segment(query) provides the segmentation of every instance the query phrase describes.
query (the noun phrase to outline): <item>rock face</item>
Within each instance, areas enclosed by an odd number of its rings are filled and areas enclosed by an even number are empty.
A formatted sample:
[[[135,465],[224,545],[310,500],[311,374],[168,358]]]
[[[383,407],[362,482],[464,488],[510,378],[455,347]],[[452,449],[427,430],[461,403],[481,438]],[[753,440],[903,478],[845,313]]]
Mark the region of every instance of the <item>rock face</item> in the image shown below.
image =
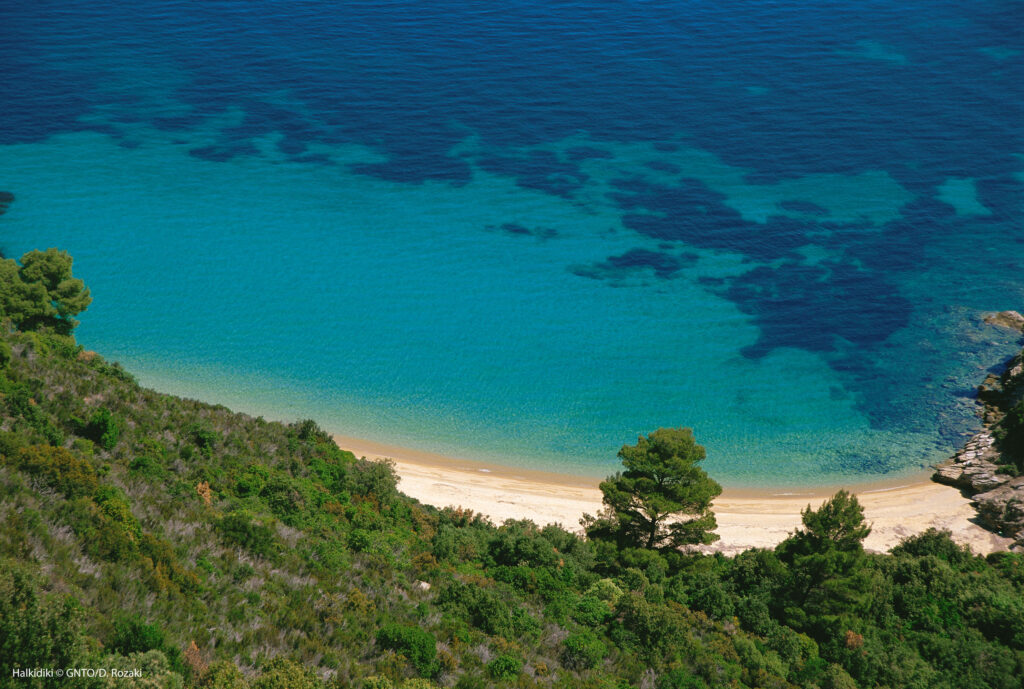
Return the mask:
[[[1010,535],[1017,535],[1018,546],[1023,543],[1022,538],[1024,534],[1024,475],[1009,480],[993,489],[974,496],[980,520],[988,527]]]
[[[951,458],[950,462],[937,467],[933,480],[967,490],[973,493],[988,491],[1001,485],[1011,477],[1004,474],[998,474],[998,460],[1000,456],[994,445],[994,438],[987,428],[969,439],[962,449]]]
[[[989,324],[1020,331],[1024,331],[1024,316],[1016,311],[1003,311],[984,316],[983,321]]]
[[[932,480],[960,488],[972,494],[980,521],[987,527],[1017,541],[1011,549],[1024,551],[1024,476],[1015,477],[1010,473],[1000,473],[1000,465],[1011,463],[1003,459],[993,430],[1009,408],[1018,403],[1024,395],[1024,349],[1008,362],[1006,369],[1000,376],[990,375],[978,389],[981,413],[986,427],[970,438],[963,447],[947,462],[937,467]],[[997,313],[990,318],[1005,317],[999,325],[1019,322],[1024,328],[1024,317],[1015,311]]]

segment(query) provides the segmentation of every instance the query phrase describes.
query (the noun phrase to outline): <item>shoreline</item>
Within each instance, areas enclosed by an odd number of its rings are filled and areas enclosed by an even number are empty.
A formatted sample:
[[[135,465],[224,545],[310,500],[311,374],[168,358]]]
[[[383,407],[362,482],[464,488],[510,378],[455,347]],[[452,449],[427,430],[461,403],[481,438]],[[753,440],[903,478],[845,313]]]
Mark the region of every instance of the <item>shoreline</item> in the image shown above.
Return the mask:
[[[904,538],[933,528],[950,530],[956,542],[968,545],[979,555],[1005,550],[1014,542],[978,526],[971,501],[957,490],[931,481],[925,471],[919,479],[913,477],[832,487],[813,487],[794,493],[794,489],[762,490],[725,488],[712,507],[718,522],[719,541],[704,550],[731,555],[754,547],[774,547],[802,524],[800,512],[809,505],[815,508],[842,487],[856,494],[873,529],[865,541],[866,550],[880,552],[888,550]],[[599,479],[482,463],[340,435],[333,435],[336,444],[360,457],[377,460],[388,459],[394,461],[400,491],[425,503],[440,507],[462,507],[484,515],[499,524],[507,519],[530,519],[539,524],[557,523],[574,532],[583,513],[595,514],[602,508]]]

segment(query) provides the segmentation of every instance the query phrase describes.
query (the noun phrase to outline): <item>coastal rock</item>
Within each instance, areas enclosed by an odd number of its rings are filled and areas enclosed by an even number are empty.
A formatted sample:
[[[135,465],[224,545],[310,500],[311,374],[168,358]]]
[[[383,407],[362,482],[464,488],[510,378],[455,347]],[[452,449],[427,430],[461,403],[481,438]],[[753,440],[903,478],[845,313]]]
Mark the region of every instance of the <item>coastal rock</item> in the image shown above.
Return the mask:
[[[988,375],[978,389],[979,413],[986,427],[970,438],[959,451],[944,464],[937,466],[932,478],[937,482],[957,487],[971,494],[981,522],[984,526],[1018,541],[1011,550],[1024,552],[1024,476],[1014,477],[1009,474],[1000,472],[1000,465],[1012,465],[1010,458],[1003,456],[993,431],[1001,432],[1000,423],[1008,411],[1024,398],[1024,349],[1008,361],[1001,375]],[[1014,311],[1005,311],[985,317],[987,323],[1024,330],[1024,316]]]
[[[1014,330],[1024,331],[1024,316],[1016,311],[1009,310],[986,315],[983,319],[985,323]]]
[[[1011,478],[995,489],[974,496],[979,518],[986,526],[999,531],[1007,537],[1024,538],[1024,476]]]
[[[970,438],[961,450],[946,463],[937,467],[932,479],[937,482],[968,490],[974,493],[989,491],[1001,485],[1011,479],[1007,475],[998,473],[998,464],[999,454],[994,447],[994,438],[987,428]]]

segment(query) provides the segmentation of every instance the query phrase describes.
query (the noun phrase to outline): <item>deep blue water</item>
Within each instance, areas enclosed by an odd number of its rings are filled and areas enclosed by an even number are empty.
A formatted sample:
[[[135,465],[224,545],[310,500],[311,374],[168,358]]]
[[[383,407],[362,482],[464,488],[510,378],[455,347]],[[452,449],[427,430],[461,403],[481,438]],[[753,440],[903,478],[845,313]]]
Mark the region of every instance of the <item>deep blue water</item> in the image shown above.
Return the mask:
[[[8,257],[45,245],[67,248],[97,299],[78,328],[81,342],[129,365],[149,384],[281,418],[312,416],[334,431],[470,457],[597,475],[614,468],[617,446],[661,425],[691,425],[709,450],[708,470],[732,485],[828,483],[902,476],[944,457],[975,424],[970,389],[1015,346],[1012,335],[981,324],[980,311],[1024,307],[1024,2],[701,3],[63,2],[0,7],[0,188],[16,197],[0,220],[0,248]]]

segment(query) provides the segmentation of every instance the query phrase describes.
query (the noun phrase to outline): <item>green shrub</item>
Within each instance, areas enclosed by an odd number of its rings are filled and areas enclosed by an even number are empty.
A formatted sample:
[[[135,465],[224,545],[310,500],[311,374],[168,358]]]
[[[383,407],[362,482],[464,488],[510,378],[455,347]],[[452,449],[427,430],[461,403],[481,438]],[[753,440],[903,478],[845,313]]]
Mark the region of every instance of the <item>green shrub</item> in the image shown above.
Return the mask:
[[[151,480],[159,480],[166,477],[167,472],[161,461],[149,456],[144,455],[135,458],[129,465],[129,470],[134,473]]]
[[[604,623],[611,614],[611,609],[606,603],[591,595],[586,595],[581,598],[577,604],[572,616],[575,621],[583,626],[596,627]]]
[[[269,474],[269,470],[265,467],[258,465],[249,465],[246,470],[238,479],[235,486],[235,492],[242,497],[251,496],[260,494],[266,484]]]
[[[487,664],[487,670],[489,675],[496,680],[505,681],[512,681],[521,673],[523,664],[520,659],[510,655],[500,655]]]
[[[254,521],[252,517],[246,513],[234,513],[226,516],[217,523],[216,527],[227,542],[240,546],[255,554],[267,557],[273,554],[275,547],[273,532],[267,525]]]
[[[79,420],[73,420],[77,434],[92,441],[107,451],[112,450],[116,445],[122,432],[123,421],[108,409],[104,407],[95,411],[87,423]]]
[[[142,619],[136,616],[122,616],[115,622],[113,635],[108,646],[112,651],[125,655],[133,653],[144,653],[151,650],[163,650],[167,644],[164,631],[155,625],[145,623]]]
[[[54,424],[52,419],[43,412],[36,399],[40,388],[23,383],[11,383],[0,377],[0,399],[4,404],[13,418],[20,418],[24,420],[28,427],[35,431],[51,445],[58,446],[62,445],[64,441],[64,435]]]
[[[603,643],[593,632],[585,631],[568,636],[563,642],[561,657],[563,662],[567,667],[578,670],[594,668],[605,657],[606,649]]]
[[[586,591],[586,595],[592,596],[613,606],[616,604],[623,593],[622,589],[611,579],[605,578],[593,583]]]
[[[252,681],[250,685],[253,689],[320,689],[322,684],[313,672],[290,660],[278,657],[270,661],[259,676]]]
[[[405,656],[416,669],[421,676],[429,677],[437,674],[440,668],[437,658],[436,641],[432,635],[419,627],[396,624],[387,624],[379,630],[376,637],[377,644],[382,648],[392,650]]]
[[[311,497],[303,490],[306,486],[302,485],[302,482],[279,473],[275,473],[266,483],[260,492],[260,497],[262,497],[272,512],[286,523],[295,525],[297,516],[307,509],[307,499]]]
[[[226,661],[217,661],[209,665],[199,685],[203,689],[249,689],[249,685],[243,674],[233,663]]]
[[[199,424],[195,423],[189,426],[186,430],[189,439],[204,455],[211,456],[219,437],[217,433]]]
[[[41,667],[65,668],[75,666],[85,660],[84,639],[79,632],[82,609],[72,597],[41,596],[40,582],[20,562],[0,558],[0,674],[0,686],[9,687],[24,686],[54,688],[61,686],[59,682],[53,682],[12,679],[12,670],[16,667],[28,668]]]
[[[97,490],[98,482],[96,472],[90,464],[80,459],[71,452],[63,448],[44,445],[34,445],[20,449],[17,458],[17,466],[25,472],[38,476],[48,485],[64,494],[66,498],[90,495]]]
[[[707,683],[687,670],[680,668],[676,668],[667,673],[660,678],[657,684],[657,689],[708,689]]]
[[[15,458],[21,450],[26,445],[26,440],[21,434],[8,431],[0,431],[0,459],[7,459],[16,466],[17,462],[10,459]]]
[[[325,431],[312,419],[304,419],[292,425],[299,439],[306,442],[319,443],[330,443],[332,440],[330,434]]]
[[[392,464],[385,462],[365,460],[358,460],[353,466],[349,478],[351,485],[351,493],[376,499],[381,504],[388,504],[397,497],[397,478]]]
[[[110,655],[103,658],[101,667],[126,671],[139,670],[145,679],[143,684],[138,678],[129,676],[123,677],[108,676],[103,685],[103,689],[135,689],[142,687],[149,689],[183,689],[184,683],[181,675],[171,669],[170,663],[163,652],[156,650],[152,650],[144,653],[134,653],[128,656],[116,655]]]
[[[350,549],[356,552],[365,552],[369,550],[372,544],[372,538],[369,532],[363,529],[353,529],[348,536],[348,545]]]
[[[362,681],[362,689],[395,689],[393,682],[386,677],[380,676],[371,676]]]

